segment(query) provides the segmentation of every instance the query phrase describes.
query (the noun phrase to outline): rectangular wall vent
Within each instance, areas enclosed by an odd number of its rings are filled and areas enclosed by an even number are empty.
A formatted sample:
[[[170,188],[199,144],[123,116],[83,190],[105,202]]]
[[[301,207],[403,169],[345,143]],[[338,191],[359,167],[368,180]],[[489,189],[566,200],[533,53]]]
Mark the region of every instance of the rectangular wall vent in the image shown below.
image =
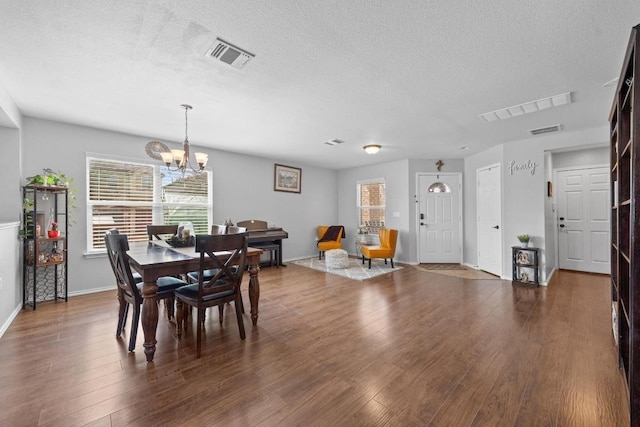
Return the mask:
[[[535,129],[529,130],[530,134],[535,136],[548,133],[557,132],[561,130],[561,124],[556,124],[558,125],[554,125],[546,127]]]
[[[497,110],[482,114],[479,117],[487,122],[492,122],[497,120],[501,120],[532,113],[550,108],[572,103],[571,92],[566,93],[560,94],[521,104],[510,107]]]
[[[225,63],[236,69],[241,70],[255,55],[237,47],[219,38],[217,38],[211,48],[207,51],[206,55]]]

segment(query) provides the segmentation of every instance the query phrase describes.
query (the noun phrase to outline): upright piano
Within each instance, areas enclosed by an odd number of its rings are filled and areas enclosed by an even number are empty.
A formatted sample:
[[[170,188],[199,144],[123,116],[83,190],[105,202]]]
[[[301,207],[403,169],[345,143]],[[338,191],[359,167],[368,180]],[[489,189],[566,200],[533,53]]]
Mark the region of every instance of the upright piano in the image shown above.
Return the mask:
[[[288,238],[288,233],[281,228],[268,228],[266,221],[256,220],[248,220],[246,221],[238,221],[237,226],[242,227],[246,227],[249,234],[249,246],[258,247],[262,247],[272,245],[278,245],[277,257],[276,261],[278,266],[284,266],[282,259],[282,239]]]

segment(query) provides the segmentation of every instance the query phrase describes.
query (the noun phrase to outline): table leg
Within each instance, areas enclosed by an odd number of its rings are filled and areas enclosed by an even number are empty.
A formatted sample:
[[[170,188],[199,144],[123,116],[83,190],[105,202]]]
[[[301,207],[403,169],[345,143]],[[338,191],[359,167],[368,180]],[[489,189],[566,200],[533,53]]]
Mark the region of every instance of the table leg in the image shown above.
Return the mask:
[[[146,282],[145,280],[142,290],[143,302],[142,307],[141,318],[144,336],[144,351],[148,362],[153,361],[157,343],[156,334],[158,321],[157,286],[156,282]]]
[[[258,276],[259,269],[259,256],[258,260],[250,265],[249,268],[250,279],[249,284],[249,296],[251,308],[251,317],[253,325],[257,325],[258,315],[258,306],[260,291]]]

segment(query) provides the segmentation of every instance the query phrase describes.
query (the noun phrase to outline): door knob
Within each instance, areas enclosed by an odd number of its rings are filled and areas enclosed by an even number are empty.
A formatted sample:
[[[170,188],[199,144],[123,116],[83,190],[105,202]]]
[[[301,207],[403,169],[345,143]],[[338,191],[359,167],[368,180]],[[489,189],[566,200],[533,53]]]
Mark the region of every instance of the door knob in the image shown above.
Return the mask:
[[[425,226],[428,225],[422,222],[420,224],[421,226]]]
[[[565,218],[563,217],[559,217],[560,222],[561,221],[564,221]]]
[[[499,225],[497,225],[491,228],[498,229],[499,229]]]
[[[564,224],[560,224],[559,227],[563,228],[566,226]]]

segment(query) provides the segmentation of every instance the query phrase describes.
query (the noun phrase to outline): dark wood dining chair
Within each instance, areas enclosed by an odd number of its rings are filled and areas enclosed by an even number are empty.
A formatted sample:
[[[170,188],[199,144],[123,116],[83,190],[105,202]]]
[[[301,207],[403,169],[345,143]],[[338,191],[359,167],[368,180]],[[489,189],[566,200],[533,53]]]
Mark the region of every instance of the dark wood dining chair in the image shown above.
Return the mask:
[[[178,230],[178,224],[172,225],[147,225],[147,232],[149,240],[153,240],[154,238],[158,240],[165,240],[160,236],[167,236],[171,237],[176,235]]]
[[[135,272],[132,272],[134,280],[137,283],[139,283],[143,281],[142,277],[139,273]],[[116,228],[111,228],[113,229],[110,229],[105,233],[110,234],[120,234],[118,229]],[[106,242],[105,240],[105,244],[106,246]],[[112,263],[112,267],[113,269],[113,265]],[[111,262],[111,257],[110,260]]]
[[[175,290],[175,294],[177,301],[177,334],[180,338],[182,329],[188,330],[188,314],[185,305],[197,308],[198,317],[196,324],[197,331],[196,344],[196,357],[199,358],[201,353],[202,331],[205,308],[213,306],[222,306],[228,302],[234,302],[238,326],[241,339],[245,339],[245,332],[240,301],[242,277],[245,270],[248,236],[246,233],[215,235],[196,235],[196,250],[200,255],[200,261],[199,268],[200,274],[198,283],[181,287]],[[212,261],[218,272],[208,281],[204,281],[202,273]],[[227,252],[221,255],[216,255],[216,252]]]
[[[125,310],[122,316],[122,323],[121,328],[126,327],[126,322],[128,315],[129,304],[126,304]],[[136,284],[141,283],[143,280],[142,276],[136,272],[132,272],[132,276]],[[120,234],[118,228],[112,228],[107,231],[106,234]],[[114,269],[114,262],[111,256],[108,256],[112,269]],[[105,246],[108,250],[107,242],[105,237]],[[108,254],[111,252],[107,250]],[[116,283],[117,285],[117,280]]]
[[[142,283],[136,283],[133,277],[127,254],[129,248],[127,235],[121,234],[108,233],[105,234],[105,244],[107,252],[118,286],[119,311],[116,335],[119,338],[124,328],[129,305],[133,306],[133,310],[131,326],[131,331],[128,349],[130,351],[134,351],[136,343],[141,307],[143,300],[141,293]],[[187,285],[187,283],[176,278],[167,276],[158,278],[157,283],[158,287],[157,294],[157,300],[168,299],[173,300],[174,290],[182,286]],[[169,308],[167,308],[169,318]],[[173,308],[173,302],[170,307]]]
[[[223,225],[212,225],[211,228],[210,234],[213,235],[226,234],[227,230],[227,226]],[[198,271],[195,271],[187,273],[187,280],[191,283],[198,283],[199,273]],[[203,277],[204,281],[208,281],[217,273],[218,269],[208,269],[203,272],[204,276]]]

